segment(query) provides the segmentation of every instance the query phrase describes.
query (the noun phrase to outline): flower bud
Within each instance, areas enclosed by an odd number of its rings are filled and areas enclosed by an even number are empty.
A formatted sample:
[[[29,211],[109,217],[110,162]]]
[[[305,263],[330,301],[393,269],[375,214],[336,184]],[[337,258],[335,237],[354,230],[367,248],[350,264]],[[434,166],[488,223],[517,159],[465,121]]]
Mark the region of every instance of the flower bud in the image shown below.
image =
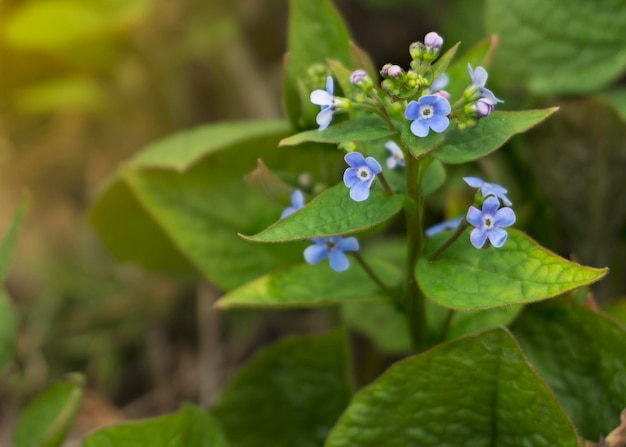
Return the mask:
[[[476,102],[475,107],[475,109],[477,114],[480,118],[488,116],[493,111],[495,106],[492,102],[485,98],[481,98]]]
[[[392,65],[387,69],[387,73],[389,77],[396,78],[401,77],[404,72],[402,68],[400,66],[396,65]]]
[[[367,77],[367,73],[363,70],[359,69],[351,73],[350,77],[350,81],[352,85],[359,85],[359,84],[363,79]]]
[[[434,93],[437,95],[449,101],[451,97],[451,95],[445,90],[440,90]]]
[[[443,46],[443,39],[438,33],[434,32],[430,32],[425,36],[424,41],[424,45],[428,48],[430,48],[438,50]]]
[[[391,66],[392,68],[392,64],[388,63],[387,62],[380,70],[380,72],[381,76],[385,78],[388,77],[388,71]]]
[[[409,52],[413,60],[414,59],[422,59],[425,49],[424,44],[420,42],[414,42],[410,44],[409,48]]]

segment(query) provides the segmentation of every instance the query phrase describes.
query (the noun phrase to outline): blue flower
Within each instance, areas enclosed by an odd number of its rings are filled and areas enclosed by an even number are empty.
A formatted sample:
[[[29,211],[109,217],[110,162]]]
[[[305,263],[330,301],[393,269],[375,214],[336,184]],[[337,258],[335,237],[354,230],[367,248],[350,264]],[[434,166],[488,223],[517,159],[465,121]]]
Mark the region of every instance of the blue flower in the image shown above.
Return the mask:
[[[473,206],[470,207],[466,216],[467,221],[475,227],[470,234],[470,242],[477,248],[482,248],[488,239],[492,246],[497,248],[502,247],[508,236],[507,231],[501,228],[510,226],[515,222],[516,218],[515,214],[511,208],[507,207],[500,208],[500,202],[496,197],[490,196],[483,202],[482,211]]]
[[[444,98],[437,95],[422,96],[418,101],[411,101],[408,105],[405,111],[405,117],[409,120],[413,120],[410,127],[412,133],[419,137],[426,137],[431,129],[438,133],[442,132],[449,126],[449,119],[447,116],[451,111],[451,107],[448,101]]]
[[[349,261],[344,252],[356,252],[359,248],[359,244],[357,239],[353,237],[344,238],[340,236],[332,236],[325,238],[316,238],[312,239],[313,245],[306,248],[304,252],[304,257],[307,263],[315,265],[328,257],[330,266],[336,272],[346,271],[349,267]]]
[[[389,169],[394,169],[398,167],[405,167],[405,163],[404,154],[401,149],[396,142],[389,140],[384,146],[391,154],[386,160],[386,164]]]
[[[425,233],[427,237],[431,237],[441,232],[448,230],[452,230],[457,229],[463,220],[464,216],[460,216],[457,218],[453,219],[442,222],[432,226],[427,229]]]
[[[281,219],[286,217],[290,215],[303,208],[304,204],[304,196],[301,190],[295,189],[291,195],[291,203],[292,205],[284,209],[281,215]]]
[[[489,183],[485,182],[481,179],[476,177],[463,177],[463,180],[470,186],[474,188],[480,189],[483,197],[494,196],[502,200],[503,204],[511,207],[512,203],[506,195],[508,191],[507,189],[497,184]]]
[[[485,88],[486,83],[488,78],[488,73],[482,66],[478,66],[474,71],[468,62],[468,69],[470,77],[472,82],[472,86],[479,89],[482,98],[484,98],[490,102],[493,105],[504,102],[496,97],[489,89]]]
[[[310,99],[313,104],[321,106],[321,110],[316,117],[316,121],[319,126],[319,130],[323,130],[327,128],[331,122],[334,114],[336,110],[334,92],[334,85],[332,77],[328,76],[326,83],[326,90],[316,89],[310,95]]]
[[[444,73],[438,77],[433,80],[430,86],[430,91],[435,92],[445,89],[445,88],[449,83],[449,77]]]
[[[375,175],[381,172],[382,168],[378,162],[372,157],[365,158],[360,152],[351,152],[345,155],[344,159],[350,167],[345,170],[343,177],[344,184],[350,189],[350,197],[354,200],[358,202],[366,200],[369,196],[371,184],[374,181]]]

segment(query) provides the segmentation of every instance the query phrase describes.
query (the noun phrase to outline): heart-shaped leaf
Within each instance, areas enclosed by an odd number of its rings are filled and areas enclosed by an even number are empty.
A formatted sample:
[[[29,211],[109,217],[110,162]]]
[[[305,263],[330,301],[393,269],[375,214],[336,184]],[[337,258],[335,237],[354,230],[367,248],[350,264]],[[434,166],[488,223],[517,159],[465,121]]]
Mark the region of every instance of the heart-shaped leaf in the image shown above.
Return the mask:
[[[418,261],[416,275],[420,287],[426,296],[444,306],[456,309],[476,309],[496,307],[532,302],[562,294],[573,289],[596,282],[607,273],[607,268],[601,269],[582,266],[564,259],[542,247],[523,233],[512,229],[504,246],[500,248],[477,249],[471,244],[467,235],[463,235],[436,259],[431,262],[427,256],[444,243],[452,232],[446,232],[435,236],[428,240],[425,253]]]
[[[505,329],[497,329],[441,345],[423,354],[396,363],[377,380],[357,394],[331,433],[325,447],[358,446],[362,447],[453,446],[496,447],[555,446],[571,447],[578,445],[576,431],[546,385],[528,364],[514,339]]]

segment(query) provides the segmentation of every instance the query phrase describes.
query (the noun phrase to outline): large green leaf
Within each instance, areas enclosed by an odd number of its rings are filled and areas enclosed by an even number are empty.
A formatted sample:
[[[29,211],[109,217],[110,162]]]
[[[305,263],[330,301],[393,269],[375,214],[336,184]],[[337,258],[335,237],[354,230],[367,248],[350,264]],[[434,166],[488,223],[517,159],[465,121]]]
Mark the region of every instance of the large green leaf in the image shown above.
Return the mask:
[[[527,307],[514,323],[511,328],[527,356],[538,372],[546,381],[583,436],[590,440],[598,440],[601,434],[606,435],[619,424],[619,414],[626,406],[626,331],[622,327],[590,309],[572,303],[551,301]]]
[[[82,447],[135,447],[143,445],[154,447],[225,447],[229,445],[213,417],[207,412],[192,405],[186,405],[182,410],[176,413],[154,418],[120,424],[99,430],[88,436]]]
[[[214,413],[232,444],[241,447],[274,447],[278,446],[301,447],[321,447],[329,431],[350,400],[352,389],[348,379],[349,371],[349,357],[346,335],[342,330],[321,336],[296,338],[283,340],[265,350],[239,372],[214,407]]]
[[[373,447],[439,446],[446,447],[471,446],[475,447],[578,446],[576,431],[553,395],[542,380],[527,363],[516,342],[505,329],[497,329],[441,345],[421,355],[398,362],[373,383],[356,396],[329,436],[326,447],[344,447],[348,446]]]
[[[452,127],[445,133],[445,139],[442,145],[432,153],[434,157],[445,163],[454,164],[463,163],[478,159],[494,151],[500,147],[514,135],[523,132],[540,123],[557,110],[557,108],[547,108],[549,109],[530,110],[518,112],[503,112],[497,111],[485,118],[481,119],[477,127],[462,131]]]
[[[340,16],[332,4],[330,0],[289,0],[288,53],[286,60],[285,93],[285,107],[290,121],[294,128],[303,129],[318,127],[315,123],[315,116],[319,108],[310,103],[308,95],[310,91],[306,90],[302,93],[300,86],[307,77],[307,72],[313,64],[325,64],[328,57],[337,60],[346,66],[350,65],[350,35]]]
[[[234,290],[222,297],[216,305],[221,308],[244,307],[311,307],[343,303],[347,301],[372,301],[389,299],[386,295],[356,262],[352,261],[351,266],[347,271],[339,273],[332,270],[326,262],[313,266],[306,264],[298,265],[274,272],[257,279]],[[393,287],[399,283],[401,275],[397,268],[387,263],[373,259],[369,265],[388,285]]]
[[[61,445],[82,403],[84,378],[80,375],[66,382],[52,385],[28,404],[21,414],[14,432],[14,441],[15,447],[57,447]]]
[[[380,188],[373,188],[367,201],[357,202],[349,198],[349,190],[344,184],[340,183],[319,195],[301,210],[277,222],[263,231],[252,236],[243,236],[248,240],[260,242],[282,242],[356,233],[370,228],[389,219],[399,212],[404,202],[404,196],[399,194],[389,196]]]
[[[536,93],[545,94],[590,92],[599,89],[621,76],[626,68],[626,34],[623,27],[626,22],[626,9],[623,0],[597,0],[592,2],[585,0],[487,0],[486,25],[489,32],[499,34],[500,46],[496,60],[497,72],[510,74],[517,86],[522,83]]]
[[[390,130],[382,119],[378,117],[368,117],[366,118],[357,118],[331,126],[322,131],[316,129],[302,132],[286,138],[280,142],[280,146],[287,146],[300,144],[304,142],[336,143],[355,142],[389,138],[397,132]]]
[[[424,256],[419,259],[416,269],[416,274],[419,286],[427,297],[445,306],[456,309],[477,309],[504,306],[531,302],[555,296],[599,280],[607,273],[607,268],[601,269],[582,266],[559,257],[539,245],[523,233],[512,229],[504,246],[500,248],[477,249],[471,245],[468,233],[464,234],[434,261],[428,260],[428,255],[438,248],[452,233],[446,232],[435,236],[428,240]]]

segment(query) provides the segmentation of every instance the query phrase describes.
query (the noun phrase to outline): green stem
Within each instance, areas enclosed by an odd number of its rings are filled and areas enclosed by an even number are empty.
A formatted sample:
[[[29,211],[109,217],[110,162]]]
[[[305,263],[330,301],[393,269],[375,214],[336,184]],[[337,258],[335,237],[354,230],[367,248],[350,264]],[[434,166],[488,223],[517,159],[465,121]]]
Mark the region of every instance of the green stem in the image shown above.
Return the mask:
[[[378,178],[386,193],[390,196],[394,194],[394,193],[382,172],[378,174],[377,173],[377,178]]]
[[[352,252],[352,255],[367,274],[378,286],[382,291],[395,301],[396,297],[396,293],[385,284],[371,268],[366,262],[359,252]]]
[[[428,256],[429,261],[433,261],[442,253],[454,243],[461,235],[469,225],[467,221],[463,220],[451,237],[436,250]]]
[[[442,342],[444,341],[446,337],[451,325],[452,319],[455,313],[455,309],[449,309],[447,314],[446,319],[443,324],[440,337]]]
[[[415,158],[409,154],[407,158],[407,192],[410,199],[408,204],[405,208],[405,212],[407,232],[407,261],[405,306],[413,348],[417,352],[424,351],[427,347],[427,328],[426,323],[425,300],[419,289],[415,275],[415,269],[417,261],[423,242],[423,234],[421,218],[423,207],[423,199],[420,189],[423,176],[427,164]]]

